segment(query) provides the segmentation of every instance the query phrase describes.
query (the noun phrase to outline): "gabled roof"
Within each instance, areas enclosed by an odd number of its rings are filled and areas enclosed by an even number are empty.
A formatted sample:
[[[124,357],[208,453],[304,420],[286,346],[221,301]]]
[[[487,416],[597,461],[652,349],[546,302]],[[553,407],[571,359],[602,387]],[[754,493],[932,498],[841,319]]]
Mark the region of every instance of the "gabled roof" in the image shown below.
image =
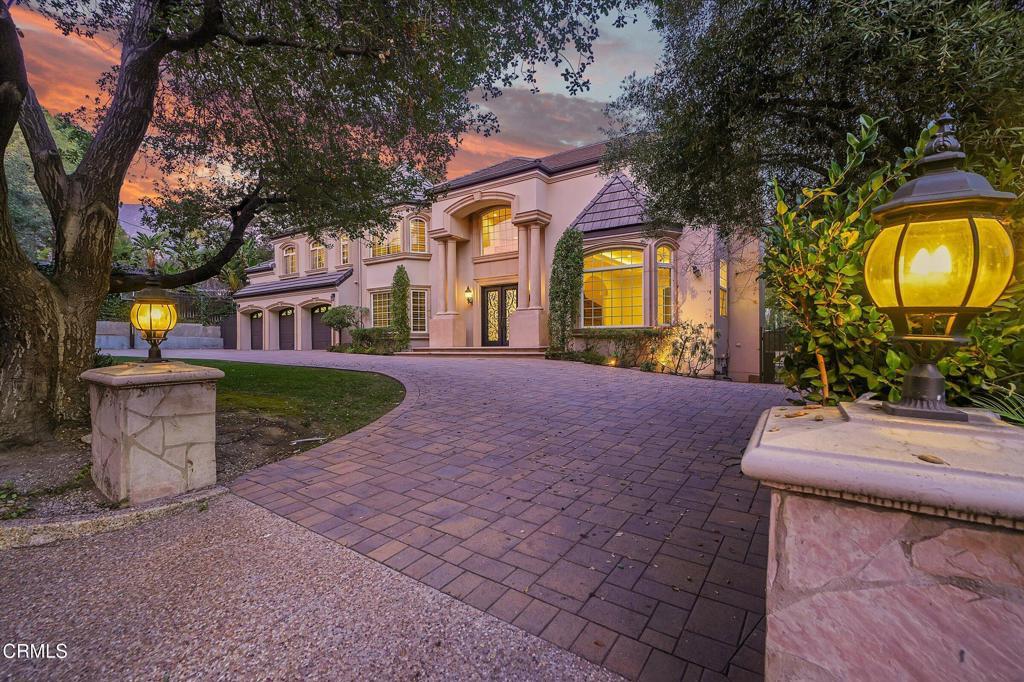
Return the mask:
[[[600,142],[552,154],[541,158],[531,159],[524,157],[515,157],[476,171],[444,183],[442,187],[449,189],[457,189],[535,169],[550,175],[598,163],[604,155],[606,143]]]
[[[336,287],[352,275],[353,270],[349,268],[341,272],[321,274],[296,278],[256,284],[250,284],[233,294],[235,299],[252,297],[289,292]]]
[[[645,200],[642,194],[625,175],[616,174],[611,177],[597,194],[572,223],[571,227],[586,233],[609,229],[642,225],[647,222],[645,214]]]

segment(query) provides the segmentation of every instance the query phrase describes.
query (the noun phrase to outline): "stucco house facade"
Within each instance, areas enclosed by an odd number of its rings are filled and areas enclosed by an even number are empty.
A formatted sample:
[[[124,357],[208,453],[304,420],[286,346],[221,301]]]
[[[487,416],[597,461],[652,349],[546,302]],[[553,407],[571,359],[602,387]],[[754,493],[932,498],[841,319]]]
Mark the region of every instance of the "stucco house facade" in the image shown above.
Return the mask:
[[[410,314],[414,352],[478,353],[505,348],[541,351],[547,346],[547,290],[555,244],[567,228],[580,229],[584,238],[584,281],[579,328],[651,327],[686,320],[711,324],[717,334],[717,355],[732,377],[743,380],[759,373],[759,338],[762,304],[758,273],[760,246],[754,241],[725,243],[704,231],[665,229],[654,236],[646,229],[643,197],[626,174],[600,175],[603,144],[594,144],[536,159],[514,158],[448,182],[443,197],[429,206],[407,208],[390,237],[379,244],[358,241],[319,245],[296,233],[273,239],[275,259],[249,270],[250,285],[237,292],[240,348],[316,349],[338,341],[318,320],[326,306],[349,304],[368,308],[365,325],[386,326],[390,318],[390,284],[396,267],[404,264],[411,279]]]

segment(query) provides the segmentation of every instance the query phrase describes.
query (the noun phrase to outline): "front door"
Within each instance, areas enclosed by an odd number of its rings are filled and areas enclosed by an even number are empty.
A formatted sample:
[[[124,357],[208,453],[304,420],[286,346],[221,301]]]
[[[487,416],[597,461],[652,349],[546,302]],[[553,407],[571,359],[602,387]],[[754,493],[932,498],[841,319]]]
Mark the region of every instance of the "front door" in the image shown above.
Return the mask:
[[[482,344],[486,346],[508,346],[508,321],[511,313],[517,309],[517,284],[512,284],[496,286],[484,287],[481,292],[483,302],[482,309]]]
[[[294,309],[289,308],[282,310],[279,314],[279,350],[295,350],[295,324]]]

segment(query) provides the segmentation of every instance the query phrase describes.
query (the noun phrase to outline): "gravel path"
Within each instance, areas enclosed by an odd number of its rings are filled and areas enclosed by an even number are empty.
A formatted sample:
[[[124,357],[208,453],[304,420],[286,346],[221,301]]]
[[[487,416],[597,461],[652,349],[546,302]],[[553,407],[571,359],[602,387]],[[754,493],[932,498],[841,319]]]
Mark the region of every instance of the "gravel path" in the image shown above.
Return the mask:
[[[614,674],[233,495],[214,499],[207,511],[186,513],[131,529],[49,546],[0,552],[0,591],[3,613],[0,619],[0,644],[19,643],[66,645],[65,660],[24,661],[0,658],[0,679],[170,679],[485,680],[613,680]]]

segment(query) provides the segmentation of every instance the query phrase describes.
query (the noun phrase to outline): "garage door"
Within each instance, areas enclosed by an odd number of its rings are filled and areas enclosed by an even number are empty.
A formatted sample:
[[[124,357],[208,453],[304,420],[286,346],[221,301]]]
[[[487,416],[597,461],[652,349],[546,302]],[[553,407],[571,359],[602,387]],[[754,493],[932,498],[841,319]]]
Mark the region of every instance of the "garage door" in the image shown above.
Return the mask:
[[[251,330],[251,348],[254,350],[263,350],[263,312],[255,312],[250,314]]]
[[[312,348],[315,350],[326,350],[331,344],[331,329],[322,320],[324,314],[330,306],[324,305],[313,307],[311,314]]]
[[[279,348],[282,350],[295,350],[295,322],[294,309],[289,309],[280,310],[279,329]]]

